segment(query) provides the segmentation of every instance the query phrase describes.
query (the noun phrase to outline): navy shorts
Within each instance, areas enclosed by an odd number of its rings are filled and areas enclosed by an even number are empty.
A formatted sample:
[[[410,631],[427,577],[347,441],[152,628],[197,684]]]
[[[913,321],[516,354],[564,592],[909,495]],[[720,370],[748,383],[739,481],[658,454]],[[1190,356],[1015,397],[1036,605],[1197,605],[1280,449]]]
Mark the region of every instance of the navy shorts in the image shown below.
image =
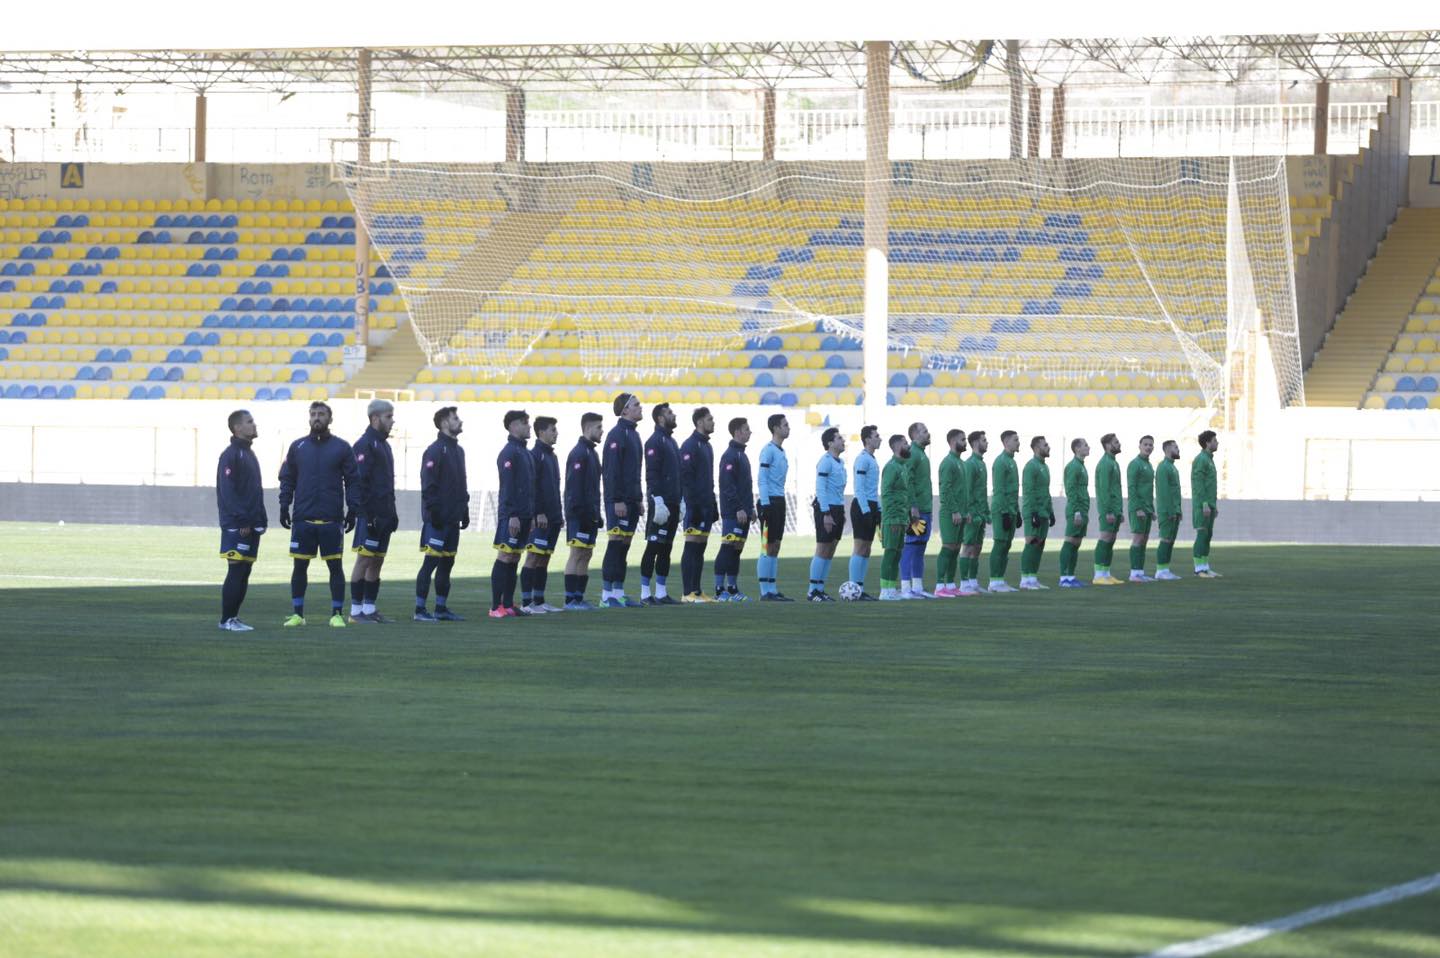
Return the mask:
[[[698,536],[705,537],[709,535],[713,524],[713,520],[702,517],[706,514],[691,508],[687,503],[681,527],[685,536]]]
[[[427,522],[423,523],[420,538],[420,551],[427,556],[452,557],[457,554],[460,535],[459,521],[437,528]]]
[[[357,519],[351,550],[362,556],[378,557],[382,558],[387,554],[391,533],[391,528],[394,524],[393,520],[389,521],[378,534],[371,531],[365,518],[361,517]]]
[[[873,542],[880,522],[881,515],[880,504],[873,502],[868,502],[868,512],[861,512],[858,505],[858,500],[852,499],[850,505],[850,516],[854,539],[863,542]]]
[[[305,520],[294,521],[291,531],[290,554],[293,558],[310,559],[318,557],[324,560],[341,558],[343,554],[343,525],[337,521],[316,522]]]
[[[518,522],[520,527],[517,535],[511,536],[509,532],[509,517],[498,517],[494,541],[495,547],[499,552],[517,554],[524,551],[530,539],[531,528],[533,523],[533,519],[522,519]]]
[[[599,529],[598,524],[580,519],[576,517],[570,517],[567,521],[566,538],[569,545],[573,547],[591,548],[595,546]]]
[[[626,516],[622,518],[615,514],[614,504],[607,502],[605,507],[606,519],[606,527],[610,535],[616,535],[628,538],[635,534],[641,513],[641,505],[639,501],[626,501]]]
[[[653,498],[647,510],[647,519],[645,534],[647,541],[657,543],[673,543],[681,520],[680,511],[678,502],[672,506],[666,523],[660,524],[655,521]]]
[[[525,551],[539,555],[546,556],[553,554],[557,544],[558,527],[552,523],[545,529],[537,528],[533,523],[526,544]]]
[[[736,521],[735,515],[731,513],[724,516],[722,520],[722,540],[729,542],[743,542],[749,537],[750,523],[740,523]]]
[[[220,556],[228,560],[254,562],[258,556],[260,538],[266,530],[262,527],[251,528],[249,536],[241,536],[238,529],[221,529]]]

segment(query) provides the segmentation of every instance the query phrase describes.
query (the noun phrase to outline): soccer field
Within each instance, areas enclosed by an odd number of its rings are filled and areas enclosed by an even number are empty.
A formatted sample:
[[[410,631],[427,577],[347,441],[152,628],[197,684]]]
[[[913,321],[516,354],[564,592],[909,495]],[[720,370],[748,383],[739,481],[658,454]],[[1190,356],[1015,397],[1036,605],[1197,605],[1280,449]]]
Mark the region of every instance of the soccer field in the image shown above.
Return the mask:
[[[394,626],[282,630],[290,568],[279,536],[268,536],[242,616],[258,630],[241,636],[216,629],[222,564],[213,530],[0,524],[0,956],[844,955],[1130,956],[1408,881],[1440,870],[1439,550],[1216,545],[1213,562],[1227,578],[931,602],[611,610],[496,622],[485,619],[491,551],[472,535],[463,546],[452,603],[470,622],[426,625],[407,621],[417,557],[402,534],[380,599]],[[1232,953],[1253,956],[1440,956],[1440,892],[1273,936]],[[810,543],[795,539],[780,570],[782,590],[802,592]],[[309,606],[326,608],[323,565],[314,566]],[[754,586],[753,545],[741,583]],[[1054,547],[1041,578],[1054,584]]]

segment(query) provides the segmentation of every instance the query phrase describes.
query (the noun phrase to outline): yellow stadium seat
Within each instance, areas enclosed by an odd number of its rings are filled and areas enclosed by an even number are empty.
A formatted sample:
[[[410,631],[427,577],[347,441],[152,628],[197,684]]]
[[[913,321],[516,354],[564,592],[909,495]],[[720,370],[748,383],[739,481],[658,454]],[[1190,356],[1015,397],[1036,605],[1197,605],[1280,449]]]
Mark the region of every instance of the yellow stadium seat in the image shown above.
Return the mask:
[[[1363,404],[1363,409],[1384,409],[1386,401],[1383,396],[1373,395],[1369,395],[1365,400]]]

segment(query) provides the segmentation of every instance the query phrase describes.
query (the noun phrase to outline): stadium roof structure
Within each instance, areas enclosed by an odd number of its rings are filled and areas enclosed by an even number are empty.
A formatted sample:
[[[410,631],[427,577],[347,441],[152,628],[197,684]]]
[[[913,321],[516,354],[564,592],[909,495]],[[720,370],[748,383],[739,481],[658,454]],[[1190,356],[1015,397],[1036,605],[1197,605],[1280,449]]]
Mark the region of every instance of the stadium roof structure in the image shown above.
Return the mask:
[[[865,81],[865,46],[862,40],[764,43],[649,43],[371,48],[375,90],[442,91],[570,91],[859,88]],[[1020,63],[1027,80],[1042,86],[1092,86],[1297,80],[1344,80],[1440,77],[1440,31],[1072,39],[1020,41]],[[159,85],[202,91],[255,86],[287,91],[305,86],[354,87],[358,48],[329,49],[0,52],[0,92],[77,85]],[[1008,81],[1002,40],[923,40],[892,43],[892,88],[899,90],[953,90],[1002,86]]]

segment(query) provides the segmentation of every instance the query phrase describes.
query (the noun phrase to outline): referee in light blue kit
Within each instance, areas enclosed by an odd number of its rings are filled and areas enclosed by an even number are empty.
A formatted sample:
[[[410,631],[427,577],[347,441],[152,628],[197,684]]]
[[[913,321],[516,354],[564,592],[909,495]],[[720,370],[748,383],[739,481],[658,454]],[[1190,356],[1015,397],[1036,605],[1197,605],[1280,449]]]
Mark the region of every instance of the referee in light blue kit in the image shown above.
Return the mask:
[[[762,532],[762,554],[757,560],[757,573],[762,601],[793,602],[780,591],[777,583],[778,555],[786,526],[787,503],[785,493],[785,485],[788,472],[788,459],[783,449],[783,443],[790,433],[790,426],[785,414],[775,414],[768,417],[767,424],[771,434],[771,441],[762,449],[759,460],[757,510]]]
[[[862,448],[854,463],[853,497],[850,506],[850,514],[852,529],[852,554],[849,564],[849,579],[861,586],[861,601],[878,601],[863,590],[874,539],[880,521],[881,507],[879,500],[879,487],[880,469],[874,454],[882,442],[877,425],[865,425],[860,432]]]
[[[843,537],[845,522],[845,490],[847,483],[847,469],[841,457],[845,449],[846,441],[838,428],[831,426],[820,437],[825,450],[817,463],[814,514],[816,534],[816,546],[810,569],[808,600],[814,602],[835,601],[824,590],[837,542]]]

